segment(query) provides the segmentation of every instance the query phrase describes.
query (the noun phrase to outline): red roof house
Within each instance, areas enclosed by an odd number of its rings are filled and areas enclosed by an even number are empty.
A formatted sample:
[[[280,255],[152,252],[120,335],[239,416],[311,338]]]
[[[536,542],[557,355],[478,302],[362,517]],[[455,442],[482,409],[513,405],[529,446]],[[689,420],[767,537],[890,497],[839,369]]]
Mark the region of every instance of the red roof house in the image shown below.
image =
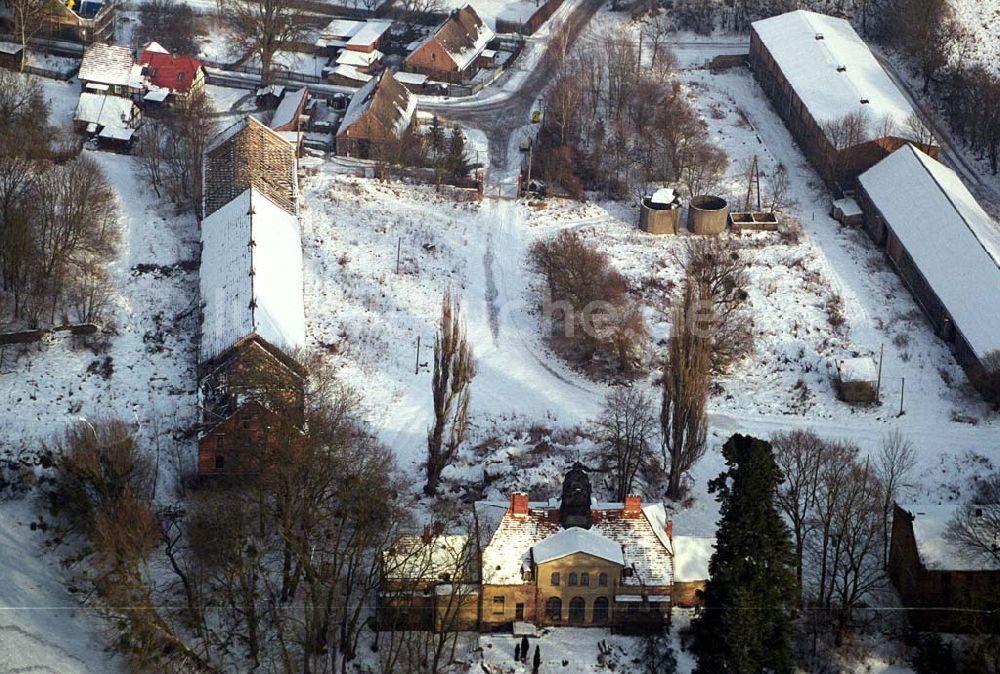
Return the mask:
[[[193,57],[166,53],[155,43],[148,43],[142,53],[140,62],[144,69],[144,75],[149,87],[165,90],[177,96],[185,96],[192,91],[202,90],[204,83],[204,70],[200,62]]]

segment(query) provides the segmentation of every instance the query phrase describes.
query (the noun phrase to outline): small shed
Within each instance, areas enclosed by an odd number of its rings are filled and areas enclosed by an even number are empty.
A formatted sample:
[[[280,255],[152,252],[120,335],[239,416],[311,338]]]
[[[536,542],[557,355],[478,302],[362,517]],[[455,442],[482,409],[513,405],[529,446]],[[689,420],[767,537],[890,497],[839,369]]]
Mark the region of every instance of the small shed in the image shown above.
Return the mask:
[[[98,146],[102,149],[125,154],[131,153],[135,131],[133,128],[125,128],[113,126],[105,126],[98,135]]]
[[[11,69],[19,69],[21,65],[22,54],[23,50],[21,45],[12,42],[4,41],[0,41],[0,67]]]
[[[701,600],[697,593],[704,589],[709,577],[709,563],[716,547],[716,538],[711,536],[696,536],[678,535],[671,538],[673,558],[673,605],[684,608],[691,608],[699,605]]]
[[[878,369],[874,360],[870,357],[855,357],[836,360],[836,385],[840,399],[846,402],[854,404],[870,404],[878,401]]]
[[[864,214],[856,200],[850,197],[834,200],[831,207],[831,216],[843,225],[852,227],[862,225],[864,220]]]
[[[662,188],[657,190],[651,195],[644,197],[640,205],[639,227],[644,231],[651,234],[677,234],[680,224],[681,204],[680,197],[670,188]]]
[[[273,110],[277,108],[284,95],[285,89],[283,85],[272,84],[265,87],[260,88],[255,92],[256,104],[259,109]]]

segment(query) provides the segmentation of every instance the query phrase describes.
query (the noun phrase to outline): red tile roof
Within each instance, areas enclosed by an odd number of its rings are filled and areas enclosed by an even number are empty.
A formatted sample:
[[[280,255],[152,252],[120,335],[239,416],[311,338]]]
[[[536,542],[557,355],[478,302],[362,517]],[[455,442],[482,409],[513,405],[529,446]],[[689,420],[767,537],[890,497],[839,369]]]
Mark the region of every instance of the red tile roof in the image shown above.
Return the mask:
[[[142,54],[140,63],[146,67],[145,72],[146,77],[152,85],[183,93],[188,91],[202,65],[197,59],[187,56],[168,54],[146,48]]]

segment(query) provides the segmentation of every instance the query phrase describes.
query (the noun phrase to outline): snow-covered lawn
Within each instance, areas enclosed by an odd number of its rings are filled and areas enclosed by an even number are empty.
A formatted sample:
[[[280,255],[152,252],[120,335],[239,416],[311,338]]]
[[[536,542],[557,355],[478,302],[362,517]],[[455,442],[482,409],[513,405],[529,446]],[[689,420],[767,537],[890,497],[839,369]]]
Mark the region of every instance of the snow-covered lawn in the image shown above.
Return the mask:
[[[67,592],[63,575],[56,568],[57,558],[43,551],[45,536],[40,532],[32,531],[28,525],[38,517],[30,503],[21,500],[0,503],[0,565],[3,581],[0,585],[0,672],[58,672],[64,674],[101,674],[125,671],[118,657],[108,651],[100,633],[102,625],[96,612],[81,606],[78,599]]]

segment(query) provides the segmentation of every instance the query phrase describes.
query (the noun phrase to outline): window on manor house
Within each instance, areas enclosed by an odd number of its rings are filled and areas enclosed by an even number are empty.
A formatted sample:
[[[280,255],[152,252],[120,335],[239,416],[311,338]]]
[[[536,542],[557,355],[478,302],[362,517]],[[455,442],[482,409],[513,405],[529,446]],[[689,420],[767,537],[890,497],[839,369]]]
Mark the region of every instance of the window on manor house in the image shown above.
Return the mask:
[[[215,457],[215,467],[218,471],[224,469],[225,465],[225,457],[221,454],[217,454]]]
[[[497,596],[493,598],[492,606],[493,604],[493,614],[500,615],[504,614],[505,601],[505,597],[501,596]]]
[[[608,574],[601,572],[598,577],[598,582],[599,586],[604,587],[608,586]]]
[[[553,572],[550,579],[551,585],[556,586],[560,585],[560,572]]]
[[[578,578],[577,573],[573,572],[568,575],[568,585],[572,586],[576,586],[578,583]]]
[[[224,437],[220,435],[216,437],[216,447],[217,451],[222,451],[224,448]]]
[[[589,573],[583,572],[580,576],[580,586],[589,586],[590,582]]]

